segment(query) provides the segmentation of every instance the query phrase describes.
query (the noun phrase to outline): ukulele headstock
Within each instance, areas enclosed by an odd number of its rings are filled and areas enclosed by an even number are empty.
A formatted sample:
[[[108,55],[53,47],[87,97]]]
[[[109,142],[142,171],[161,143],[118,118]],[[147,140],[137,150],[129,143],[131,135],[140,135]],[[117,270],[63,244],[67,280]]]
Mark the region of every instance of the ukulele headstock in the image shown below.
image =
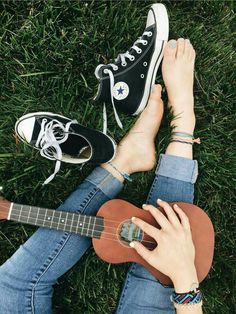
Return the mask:
[[[11,206],[11,202],[10,202],[7,200],[1,197],[0,198],[0,220],[3,220],[8,218],[8,216]]]

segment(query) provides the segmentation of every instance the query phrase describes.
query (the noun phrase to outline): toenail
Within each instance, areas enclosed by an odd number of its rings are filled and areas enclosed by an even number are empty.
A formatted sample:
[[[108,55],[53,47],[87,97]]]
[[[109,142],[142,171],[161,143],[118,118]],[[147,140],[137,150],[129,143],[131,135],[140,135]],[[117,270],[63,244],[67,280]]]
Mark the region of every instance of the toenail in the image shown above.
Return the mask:
[[[170,48],[176,48],[176,44],[177,44],[176,40],[171,40],[169,43]]]

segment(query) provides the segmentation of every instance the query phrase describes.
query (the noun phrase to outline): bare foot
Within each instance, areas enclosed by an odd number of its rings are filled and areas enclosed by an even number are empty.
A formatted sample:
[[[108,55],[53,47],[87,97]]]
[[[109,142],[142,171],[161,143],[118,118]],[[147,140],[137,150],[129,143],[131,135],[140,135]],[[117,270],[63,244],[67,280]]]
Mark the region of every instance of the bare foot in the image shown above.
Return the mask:
[[[163,77],[167,91],[169,104],[173,112],[175,118],[172,125],[176,127],[175,131],[189,132],[189,133],[193,132],[195,124],[194,106],[193,89],[194,69],[195,55],[195,51],[189,40],[181,38],[177,40],[170,40],[167,44],[164,51],[164,56],[162,66],[162,71]]]
[[[126,136],[122,139],[117,148],[117,156],[111,161],[120,171],[130,173],[152,170],[156,162],[156,154],[154,141],[160,125],[163,114],[163,103],[161,99],[161,85],[154,85],[153,91],[150,95],[149,101],[147,106]],[[106,163],[101,165],[121,181],[123,181],[123,177],[115,170],[110,165]]]

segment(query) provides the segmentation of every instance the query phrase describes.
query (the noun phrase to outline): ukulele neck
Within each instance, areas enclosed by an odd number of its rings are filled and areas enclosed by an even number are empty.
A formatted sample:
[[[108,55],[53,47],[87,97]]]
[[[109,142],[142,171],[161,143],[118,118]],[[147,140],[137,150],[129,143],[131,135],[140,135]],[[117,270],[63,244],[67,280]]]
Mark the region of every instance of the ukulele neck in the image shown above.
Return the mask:
[[[104,228],[104,218],[84,215],[54,210],[31,206],[12,203],[8,218],[10,220],[23,223],[37,226],[42,227],[47,227],[51,229],[61,230],[67,232],[79,234],[83,236],[95,238],[100,238],[101,235]]]

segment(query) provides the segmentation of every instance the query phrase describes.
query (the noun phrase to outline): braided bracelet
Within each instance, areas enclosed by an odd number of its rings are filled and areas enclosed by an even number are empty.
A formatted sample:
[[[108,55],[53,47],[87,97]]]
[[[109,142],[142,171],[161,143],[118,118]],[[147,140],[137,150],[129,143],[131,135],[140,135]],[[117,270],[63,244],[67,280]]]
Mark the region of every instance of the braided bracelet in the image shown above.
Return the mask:
[[[198,308],[202,307],[203,303],[201,300],[199,303],[187,304],[180,304],[174,303],[174,307],[177,309],[186,310],[189,312],[186,313],[192,313],[190,312],[189,311],[192,308]]]
[[[202,301],[203,295],[201,291],[199,290],[195,291],[197,292],[192,291],[185,293],[178,293],[174,292],[172,295],[172,300],[174,303],[181,304],[190,304],[199,303]]]

